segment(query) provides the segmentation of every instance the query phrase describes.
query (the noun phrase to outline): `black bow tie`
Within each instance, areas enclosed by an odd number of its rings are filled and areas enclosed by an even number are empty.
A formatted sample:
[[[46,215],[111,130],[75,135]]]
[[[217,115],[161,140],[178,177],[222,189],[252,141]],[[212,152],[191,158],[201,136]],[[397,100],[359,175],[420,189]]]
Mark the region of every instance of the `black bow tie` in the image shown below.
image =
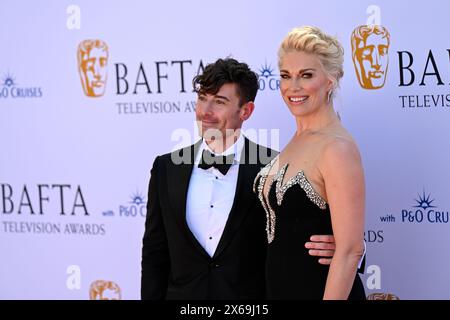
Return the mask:
[[[205,149],[206,150],[203,150],[201,161],[198,166],[200,168],[206,170],[212,167],[216,168],[217,169],[224,175],[227,173],[233,163],[234,159],[234,154],[232,154],[225,156],[217,156]]]

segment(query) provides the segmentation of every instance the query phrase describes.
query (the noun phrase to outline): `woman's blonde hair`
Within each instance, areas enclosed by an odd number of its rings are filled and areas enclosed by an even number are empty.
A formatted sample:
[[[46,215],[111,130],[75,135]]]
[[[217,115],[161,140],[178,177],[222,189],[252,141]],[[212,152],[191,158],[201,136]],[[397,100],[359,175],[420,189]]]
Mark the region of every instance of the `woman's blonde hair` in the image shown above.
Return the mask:
[[[299,51],[311,54],[315,54],[319,59],[326,72],[333,82],[333,89],[337,88],[339,84],[339,80],[344,76],[343,63],[344,51],[342,46],[335,37],[326,34],[317,27],[309,26],[302,26],[291,30],[283,40],[278,51],[278,63],[280,68],[281,66],[282,60],[285,54],[290,51]]]

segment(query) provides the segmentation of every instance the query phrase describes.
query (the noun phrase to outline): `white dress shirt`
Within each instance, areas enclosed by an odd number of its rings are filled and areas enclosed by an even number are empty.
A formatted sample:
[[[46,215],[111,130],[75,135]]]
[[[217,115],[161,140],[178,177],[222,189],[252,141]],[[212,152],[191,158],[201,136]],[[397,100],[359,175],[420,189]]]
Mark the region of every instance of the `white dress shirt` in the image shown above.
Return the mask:
[[[204,141],[202,143],[197,153],[188,188],[186,208],[186,218],[188,226],[197,240],[211,257],[213,256],[223,232],[231,209],[233,204],[236,191],[240,157],[244,146],[244,139],[242,133],[235,143],[222,153],[218,154],[213,152]],[[208,150],[212,153],[219,156],[226,156],[234,153],[234,161],[226,175],[222,175],[220,171],[212,167],[206,170],[198,168],[204,148]]]

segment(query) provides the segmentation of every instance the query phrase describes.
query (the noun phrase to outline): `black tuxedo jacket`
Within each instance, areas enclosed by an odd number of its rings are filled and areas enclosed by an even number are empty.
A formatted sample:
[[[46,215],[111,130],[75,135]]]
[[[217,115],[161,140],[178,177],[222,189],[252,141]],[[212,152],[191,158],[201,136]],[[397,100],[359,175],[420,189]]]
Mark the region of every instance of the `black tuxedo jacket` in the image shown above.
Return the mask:
[[[259,170],[273,158],[277,152],[256,144],[245,138],[244,148],[239,166],[237,185],[233,204],[220,241],[213,257],[209,256],[190,231],[186,221],[186,203],[188,187],[195,157],[201,142],[180,150],[157,157],[154,162],[149,185],[147,212],[143,241],[142,258],[141,299],[193,299],[197,300],[212,299],[263,299],[265,295],[265,262],[267,241],[265,228],[266,222],[266,215],[252,188],[254,180]]]

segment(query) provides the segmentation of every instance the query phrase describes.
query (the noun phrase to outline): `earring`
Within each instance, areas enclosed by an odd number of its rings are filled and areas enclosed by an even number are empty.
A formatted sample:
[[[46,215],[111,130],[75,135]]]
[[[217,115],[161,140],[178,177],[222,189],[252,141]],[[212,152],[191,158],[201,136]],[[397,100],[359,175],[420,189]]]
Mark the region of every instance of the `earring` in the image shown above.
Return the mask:
[[[330,103],[331,101],[331,99],[333,91],[331,90],[329,90],[327,97],[327,103]]]

